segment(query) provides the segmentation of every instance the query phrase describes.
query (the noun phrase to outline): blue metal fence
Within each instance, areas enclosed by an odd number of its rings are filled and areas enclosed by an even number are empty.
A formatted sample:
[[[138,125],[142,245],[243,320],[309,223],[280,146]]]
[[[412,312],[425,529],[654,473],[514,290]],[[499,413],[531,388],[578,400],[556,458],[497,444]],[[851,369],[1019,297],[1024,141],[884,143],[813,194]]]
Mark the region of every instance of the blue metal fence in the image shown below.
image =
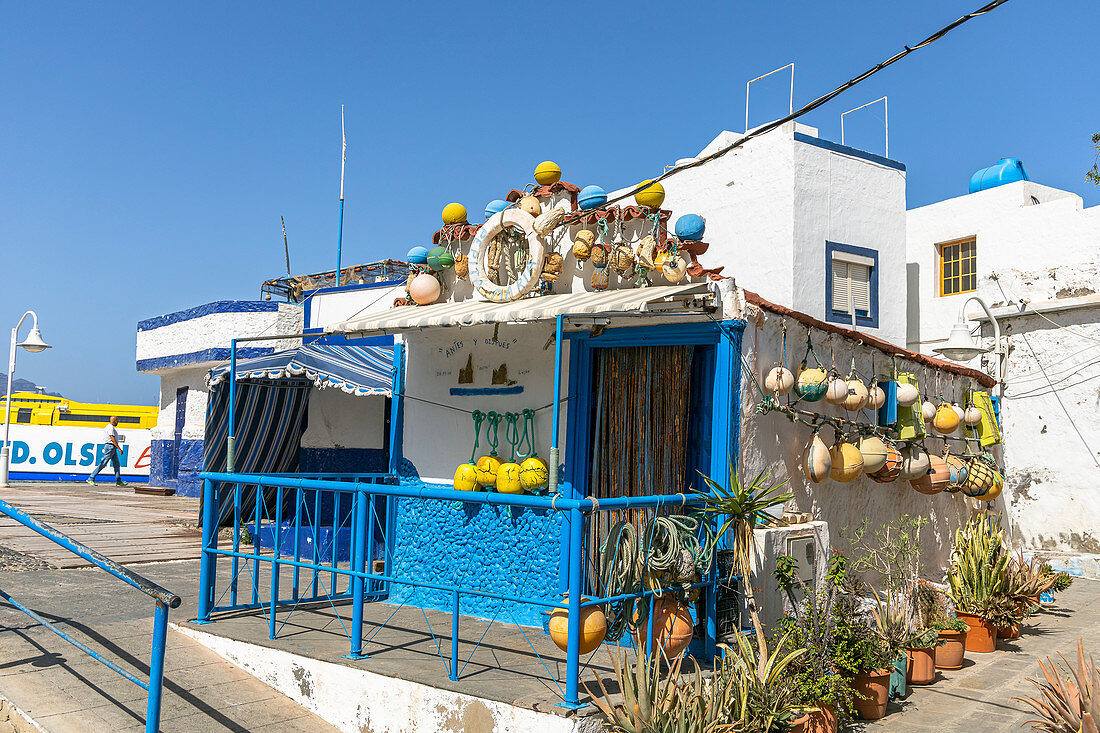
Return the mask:
[[[159,729],[169,609],[178,607],[181,602],[180,597],[134,572],[4,501],[0,500],[0,512],[142,592],[155,601],[153,630],[148,679],[143,680],[119,666],[1,590],[0,597],[31,618],[121,676],[147,691],[146,733],[154,733]]]
[[[462,596],[481,596],[507,602],[568,611],[565,688],[561,693],[563,707],[579,707],[580,623],[582,609],[637,597],[650,604],[649,623],[653,624],[653,598],[681,588],[650,589],[633,594],[605,598],[585,593],[586,519],[596,512],[682,507],[702,504],[700,497],[673,495],[616,498],[599,500],[459,491],[452,488],[402,485],[394,475],[375,474],[304,477],[300,476],[203,472],[203,532],[198,623],[211,623],[216,612],[261,609],[268,617],[270,639],[279,632],[277,612],[307,601],[351,602],[352,617],[347,631],[350,659],[364,659],[363,612],[365,600],[383,597],[390,583],[450,593],[452,632],[449,664],[444,663],[451,681],[459,678],[460,603]],[[402,498],[533,509],[561,513],[568,530],[563,539],[568,599],[509,594],[394,575],[391,551],[384,539],[391,536],[392,511],[379,507]],[[351,530],[350,562],[342,567],[337,558],[338,531],[327,547],[315,542],[305,557],[298,541],[283,545],[283,533],[320,537],[326,517],[332,517],[334,530],[342,527],[340,510],[327,515],[316,508],[326,504],[349,507],[347,522]],[[231,549],[218,546],[218,511],[224,492],[233,492],[235,525]],[[271,533],[273,551],[266,554],[255,539],[249,552],[241,547],[242,517],[254,539],[265,529]],[[242,504],[243,486],[275,490],[271,507],[258,500],[250,507]],[[713,569],[694,585],[708,595],[703,607],[712,610],[717,574]],[[717,622],[710,612],[705,622],[705,654],[713,654]],[[251,575],[250,597],[242,602],[237,587],[242,567]],[[230,562],[229,583],[219,591],[217,564],[220,557]],[[280,591],[280,574],[284,566],[293,573],[292,592],[288,595]],[[266,598],[261,598],[259,583],[262,568],[271,572]],[[284,519],[284,508],[289,493],[295,509]],[[376,530],[382,528],[382,544],[376,547]],[[301,575],[311,578],[303,591]],[[260,489],[249,495],[264,497]],[[348,583],[341,591],[341,578]],[[652,640],[652,628],[645,638]]]

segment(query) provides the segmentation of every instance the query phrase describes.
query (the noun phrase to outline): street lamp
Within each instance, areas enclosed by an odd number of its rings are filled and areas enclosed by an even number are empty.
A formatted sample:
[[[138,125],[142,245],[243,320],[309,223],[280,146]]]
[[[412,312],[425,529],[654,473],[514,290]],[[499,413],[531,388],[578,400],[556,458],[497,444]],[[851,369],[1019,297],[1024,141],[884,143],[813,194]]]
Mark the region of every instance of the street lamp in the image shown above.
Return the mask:
[[[7,378],[7,387],[6,400],[3,418],[4,430],[4,438],[2,448],[0,448],[0,488],[8,488],[8,481],[10,457],[10,415],[12,384],[16,363],[16,345],[34,354],[52,348],[44,341],[38,326],[37,314],[33,311],[26,311],[11,332],[9,363]],[[25,340],[17,344],[17,334],[23,323],[28,316],[32,317],[32,328]]]
[[[984,300],[977,296],[970,296],[962,305],[957,322],[951,330],[948,340],[944,345],[932,350],[949,359],[958,362],[967,362],[982,354],[992,351],[998,355],[997,379],[999,396],[1003,396],[1003,384],[1005,355],[1001,343],[1001,335],[998,321]],[[966,306],[971,301],[976,301],[984,311],[992,324],[994,331],[994,348],[984,347],[976,343],[967,325]]]

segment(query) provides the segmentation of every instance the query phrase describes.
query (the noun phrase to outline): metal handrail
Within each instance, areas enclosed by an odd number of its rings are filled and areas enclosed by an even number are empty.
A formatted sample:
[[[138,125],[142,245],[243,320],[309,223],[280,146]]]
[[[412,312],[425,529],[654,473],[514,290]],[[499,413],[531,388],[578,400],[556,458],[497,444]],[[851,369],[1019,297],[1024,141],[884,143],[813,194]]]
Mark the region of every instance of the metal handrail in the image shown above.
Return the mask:
[[[147,691],[146,733],[155,733],[159,728],[163,683],[163,677],[169,608],[178,608],[182,598],[97,551],[82,544],[71,537],[5,501],[0,500],[0,513],[11,518],[49,540],[82,558],[155,600],[154,624],[149,666],[149,678],[145,682],[63,631],[55,625],[16,600],[9,594],[0,589],[0,597],[31,618],[108,668]]]

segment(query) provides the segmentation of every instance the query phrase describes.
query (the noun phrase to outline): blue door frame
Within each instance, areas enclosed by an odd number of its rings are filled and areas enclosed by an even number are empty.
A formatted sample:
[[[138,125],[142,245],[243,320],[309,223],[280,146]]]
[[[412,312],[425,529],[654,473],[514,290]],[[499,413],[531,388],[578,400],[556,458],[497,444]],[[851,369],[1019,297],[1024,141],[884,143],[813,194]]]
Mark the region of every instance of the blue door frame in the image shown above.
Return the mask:
[[[704,470],[721,481],[728,477],[730,468],[737,463],[740,422],[739,418],[741,363],[741,344],[745,323],[742,319],[725,321],[617,328],[608,330],[593,338],[588,331],[565,332],[564,336],[569,342],[569,378],[566,452],[563,481],[560,487],[565,498],[575,499],[587,496],[590,452],[581,447],[591,445],[591,414],[594,396],[591,389],[594,350],[604,348],[671,345],[692,345],[709,347],[713,353],[707,356],[708,364],[713,364],[710,386],[710,427],[709,465]],[[716,598],[711,590],[706,597],[707,627],[704,655],[713,656],[717,637],[716,620]],[[563,551],[558,574],[563,592],[568,574],[568,559]],[[562,547],[568,544],[567,528],[563,528]]]

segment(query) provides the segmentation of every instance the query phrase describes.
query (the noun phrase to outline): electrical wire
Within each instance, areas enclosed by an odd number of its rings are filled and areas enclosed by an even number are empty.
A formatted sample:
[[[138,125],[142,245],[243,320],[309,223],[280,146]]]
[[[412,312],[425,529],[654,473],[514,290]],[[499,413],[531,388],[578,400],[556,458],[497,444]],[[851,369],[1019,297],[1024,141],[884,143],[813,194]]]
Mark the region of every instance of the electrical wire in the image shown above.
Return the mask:
[[[633,196],[657,182],[662,181],[685,170],[698,167],[723,156],[757,137],[761,136],[822,106],[849,89],[855,86],[912,53],[941,39],[954,29],[979,16],[989,13],[1009,0],[993,0],[976,10],[963,16],[912,46],[904,45],[904,50],[872,67],[829,92],[821,96],[788,115],[745,134],[732,143],[708,155],[681,165],[677,165],[624,193],[605,202],[604,207],[609,206]],[[574,215],[565,217],[567,222],[587,214],[587,211],[578,211]]]

